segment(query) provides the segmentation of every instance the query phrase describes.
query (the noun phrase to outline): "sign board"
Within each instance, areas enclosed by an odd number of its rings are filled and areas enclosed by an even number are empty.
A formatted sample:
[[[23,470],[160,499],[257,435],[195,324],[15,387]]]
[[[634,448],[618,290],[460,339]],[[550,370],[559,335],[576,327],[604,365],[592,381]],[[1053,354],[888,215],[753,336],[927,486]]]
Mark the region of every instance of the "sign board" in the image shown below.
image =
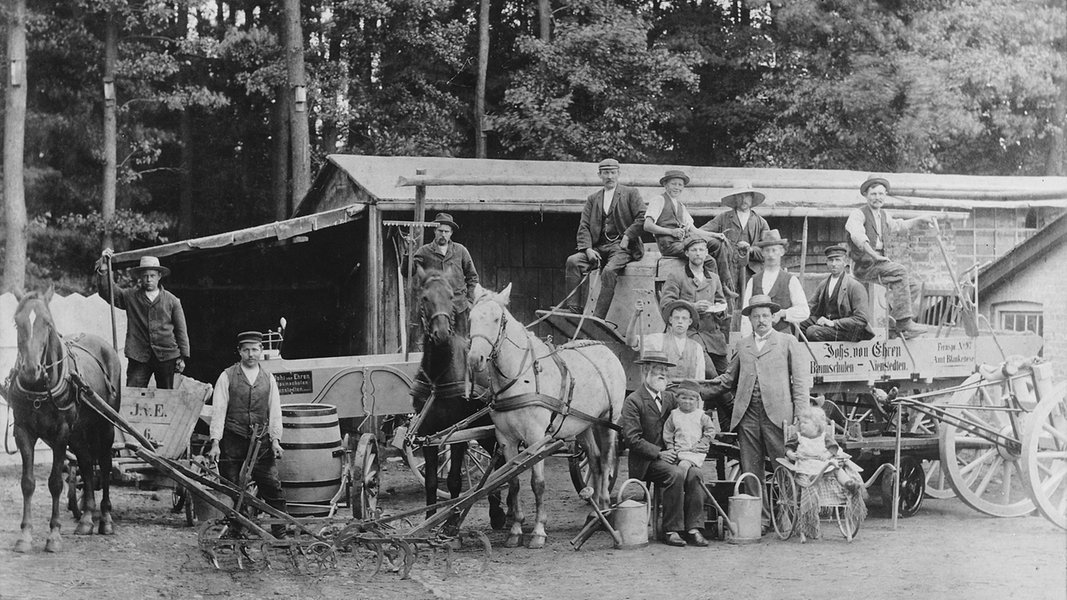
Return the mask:
[[[812,377],[821,377],[825,382],[855,381],[907,380],[914,376],[920,379],[965,377],[974,372],[976,364],[976,346],[974,338],[965,337],[943,338],[920,338],[906,341],[899,339],[875,339],[862,342],[810,342],[811,353],[807,354],[809,361],[809,372]]]

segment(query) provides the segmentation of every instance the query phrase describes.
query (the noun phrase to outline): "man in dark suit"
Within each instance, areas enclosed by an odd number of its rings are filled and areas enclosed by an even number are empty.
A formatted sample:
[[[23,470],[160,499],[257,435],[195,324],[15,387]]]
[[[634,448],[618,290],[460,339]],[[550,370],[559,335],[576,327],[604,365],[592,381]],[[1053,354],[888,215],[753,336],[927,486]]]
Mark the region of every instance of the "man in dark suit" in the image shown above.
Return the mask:
[[[568,257],[566,264],[566,289],[570,292],[579,286],[583,273],[598,266],[602,268],[599,293],[593,315],[601,319],[606,316],[611,304],[618,276],[628,262],[640,260],[643,256],[644,250],[640,237],[643,225],[645,208],[644,202],[636,189],[618,184],[620,169],[618,161],[614,159],[605,159],[599,163],[598,173],[604,187],[586,199],[577,233],[577,253]],[[573,292],[564,308],[575,313],[582,313],[579,303],[580,294]]]
[[[781,309],[768,295],[754,295],[741,313],[751,321],[753,333],[741,340],[726,372],[714,381],[735,391],[731,429],[737,432],[740,449],[741,471],[754,473],[762,482],[764,478],[764,457],[773,460],[785,457],[783,425],[793,421],[795,411],[808,405],[810,388],[809,363],[796,338],[773,330],[773,315]],[[749,481],[749,494],[757,493]]]
[[[868,295],[863,285],[847,272],[848,248],[842,244],[826,247],[825,253],[830,274],[827,278],[820,282],[809,302],[810,317],[799,325],[809,341],[846,341],[853,342],[869,339],[873,336],[868,327]]]
[[[661,351],[646,350],[637,362],[642,365],[643,385],[625,399],[620,420],[623,438],[629,450],[628,460],[629,476],[661,486],[664,513],[663,528],[666,532],[666,544],[674,546],[686,546],[683,533],[694,546],[709,545],[699,530],[704,521],[703,492],[699,469],[681,469],[676,451],[664,449],[663,436],[664,423],[677,404],[673,393],[666,391],[669,367],[674,366]]]

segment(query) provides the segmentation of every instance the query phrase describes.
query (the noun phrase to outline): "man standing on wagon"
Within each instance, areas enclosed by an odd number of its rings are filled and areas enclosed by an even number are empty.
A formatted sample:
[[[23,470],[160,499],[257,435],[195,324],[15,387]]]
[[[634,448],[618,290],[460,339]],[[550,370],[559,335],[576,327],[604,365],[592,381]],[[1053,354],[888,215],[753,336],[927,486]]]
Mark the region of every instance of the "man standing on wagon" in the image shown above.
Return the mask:
[[[775,312],[773,316],[773,328],[780,332],[791,333],[791,325],[798,325],[810,317],[810,311],[808,301],[798,277],[788,272],[781,264],[789,241],[781,237],[778,229],[766,231],[756,246],[762,249],[764,260],[763,269],[758,272],[748,281],[742,297],[743,306],[748,306],[751,298],[762,295],[768,295],[781,310]],[[748,335],[751,331],[750,321],[742,319],[740,328],[742,335]]]
[[[127,330],[124,352],[128,360],[126,386],[145,388],[153,375],[158,389],[172,389],[175,372],[182,373],[190,356],[190,347],[184,312],[180,300],[161,286],[161,279],[170,273],[169,269],[161,265],[159,259],[153,256],[142,257],[138,266],[129,269],[130,275],[137,283],[135,287],[125,289],[115,286],[108,268],[114,251],[106,247],[96,265],[97,290],[100,297],[109,300],[111,290],[115,294],[111,300],[116,308],[127,311]]]
[[[251,478],[257,484],[259,497],[272,507],[285,512],[287,508],[276,461],[282,458],[281,438],[283,429],[279,388],[273,375],[260,367],[259,363],[262,357],[262,334],[256,330],[238,334],[239,361],[222,372],[215,383],[213,394],[213,410],[210,428],[210,446],[206,456],[213,461],[218,461],[220,475],[234,484],[239,484],[241,468],[255,435],[259,435],[263,443],[252,467]],[[284,525],[272,525],[272,533],[277,537],[284,534]]]
[[[601,266],[600,290],[593,315],[601,319],[605,318],[610,308],[619,274],[629,262],[641,260],[645,251],[640,237],[644,214],[644,202],[636,189],[618,184],[620,169],[618,160],[607,158],[598,164],[598,175],[603,184],[602,189],[589,196],[584,205],[577,233],[577,252],[567,258],[565,272],[565,286],[567,291],[572,293],[564,309],[579,315],[582,311],[579,301],[582,294],[578,291],[573,292],[580,284],[583,272]]]
[[[453,304],[455,332],[466,339],[469,335],[469,315],[475,289],[479,282],[479,277],[469,252],[462,244],[452,241],[452,234],[460,229],[450,214],[442,212],[437,214],[434,220],[436,224],[434,241],[421,247],[415,252],[414,259],[415,265],[425,270],[437,270],[443,272],[448,279],[453,290]]]
[[[914,307],[919,301],[920,286],[905,266],[886,257],[886,238],[889,233],[909,230],[917,226],[934,223],[932,217],[921,217],[905,220],[891,218],[883,209],[890,187],[888,180],[878,177],[870,176],[861,184],[860,191],[866,200],[865,206],[851,210],[845,227],[849,237],[850,255],[854,264],[854,275],[860,281],[877,283],[887,287],[887,302],[890,316],[894,321],[894,332],[905,338],[910,338],[923,334],[923,329],[914,323]]]

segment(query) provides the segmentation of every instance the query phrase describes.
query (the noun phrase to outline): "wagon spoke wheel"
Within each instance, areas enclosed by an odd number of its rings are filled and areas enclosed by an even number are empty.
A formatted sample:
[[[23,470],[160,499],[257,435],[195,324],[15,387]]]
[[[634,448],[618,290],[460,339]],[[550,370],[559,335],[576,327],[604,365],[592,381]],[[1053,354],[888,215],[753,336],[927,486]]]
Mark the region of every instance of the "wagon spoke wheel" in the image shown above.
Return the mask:
[[[1039,512],[1060,528],[1067,529],[1067,395],[1067,384],[1057,386],[1052,397],[1043,399],[1029,418],[1023,440],[1023,457],[1025,480]]]
[[[985,514],[1001,517],[1013,517],[1027,515],[1035,507],[1024,482],[1022,456],[1019,448],[1012,449],[967,429],[945,422],[940,431],[941,466],[952,488],[965,504]],[[1012,418],[1018,423],[1019,418],[1005,409],[1011,406],[1003,386],[997,385],[974,386],[982,381],[981,374],[975,374],[961,384],[965,389],[955,392],[951,404],[958,407],[945,409],[949,414],[962,418],[1013,439],[1018,435],[1013,428]],[[981,410],[991,408],[1001,410]]]
[[[472,441],[467,443],[467,450],[465,454],[462,473],[463,490],[467,490],[477,486],[486,470],[490,468],[492,457],[479,443]],[[451,464],[451,454],[449,446],[438,446],[438,466],[437,471],[439,484],[438,498],[445,501],[451,497],[447,489],[447,480]],[[416,452],[410,444],[404,444],[404,455],[405,461],[421,486],[425,484],[425,461],[422,455],[422,451]]]
[[[778,537],[782,540],[787,540],[793,535],[797,525],[800,507],[799,500],[799,492],[794,473],[784,466],[775,468],[771,496],[771,512],[772,524]]]
[[[591,484],[589,468],[588,457],[584,450],[580,444],[575,443],[574,447],[574,451],[568,458],[568,464],[571,481],[576,491],[580,493],[580,491]],[[613,489],[617,479],[620,460],[620,456],[616,452],[615,461],[609,478],[608,487],[609,491]]]
[[[900,468],[900,488],[898,504],[898,512],[901,517],[910,517],[917,513],[923,501],[927,478],[923,468],[923,463],[913,457],[902,457]],[[883,506],[891,507],[893,499],[893,487],[895,480],[893,473],[885,472],[881,477],[881,493],[884,500]],[[935,465],[940,464],[934,460]]]
[[[945,470],[941,468],[939,460],[926,459],[921,462],[921,467],[925,474],[925,482],[924,491],[926,496],[937,499],[945,499],[954,497],[955,493],[948,481]],[[915,410],[906,410],[907,422],[906,433],[918,436],[935,436],[939,434],[940,422],[931,416]],[[936,405],[945,401],[934,399],[929,404]],[[901,480],[906,482],[906,478]]]

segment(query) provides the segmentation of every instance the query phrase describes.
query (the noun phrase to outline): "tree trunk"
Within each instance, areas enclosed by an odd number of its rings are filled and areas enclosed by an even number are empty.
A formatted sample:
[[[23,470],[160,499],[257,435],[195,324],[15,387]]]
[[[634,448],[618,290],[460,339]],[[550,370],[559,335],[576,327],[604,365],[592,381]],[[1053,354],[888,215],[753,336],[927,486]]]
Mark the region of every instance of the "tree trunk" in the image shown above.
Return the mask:
[[[551,21],[552,15],[551,0],[539,0],[540,36],[539,35],[541,41],[547,43],[550,41],[551,33]]]
[[[4,112],[4,127],[3,190],[4,195],[6,240],[3,280],[0,284],[0,292],[24,289],[27,263],[27,214],[25,201],[23,163],[24,155],[26,100],[26,0],[10,0],[8,4],[7,43],[8,72]]]
[[[192,109],[188,107],[180,113],[181,154],[180,175],[180,193],[179,239],[189,239],[193,237],[195,229],[193,219],[194,178],[193,173],[193,134]]]
[[[304,62],[302,30],[300,16],[300,0],[285,0],[284,6],[285,16],[285,36],[288,80],[289,92],[293,94],[290,100],[290,140],[293,206],[297,205],[307,192],[310,186],[310,145],[306,95],[306,79]]]
[[[111,223],[115,214],[117,187],[117,105],[115,79],[115,70],[117,61],[118,27],[113,14],[109,12],[107,16],[105,39],[104,68],[103,83],[104,87],[103,140],[104,166],[102,192],[102,215],[105,227],[103,242],[104,247],[113,247],[114,243],[111,232]]]
[[[1053,125],[1046,164],[1045,175],[1050,176],[1060,176],[1067,175],[1067,142],[1065,142],[1065,129],[1067,129],[1067,78],[1063,78],[1058,81],[1059,93],[1053,108],[1051,119]]]
[[[486,137],[484,128],[486,83],[489,48],[489,22],[490,0],[480,0],[479,23],[479,32],[478,71],[474,104],[474,113],[476,158],[486,158]]]
[[[276,100],[273,106],[271,115],[272,125],[271,167],[272,171],[271,189],[272,203],[276,220],[284,220],[290,215],[290,205],[288,201],[289,165],[289,100],[285,85],[277,86],[276,95]]]

